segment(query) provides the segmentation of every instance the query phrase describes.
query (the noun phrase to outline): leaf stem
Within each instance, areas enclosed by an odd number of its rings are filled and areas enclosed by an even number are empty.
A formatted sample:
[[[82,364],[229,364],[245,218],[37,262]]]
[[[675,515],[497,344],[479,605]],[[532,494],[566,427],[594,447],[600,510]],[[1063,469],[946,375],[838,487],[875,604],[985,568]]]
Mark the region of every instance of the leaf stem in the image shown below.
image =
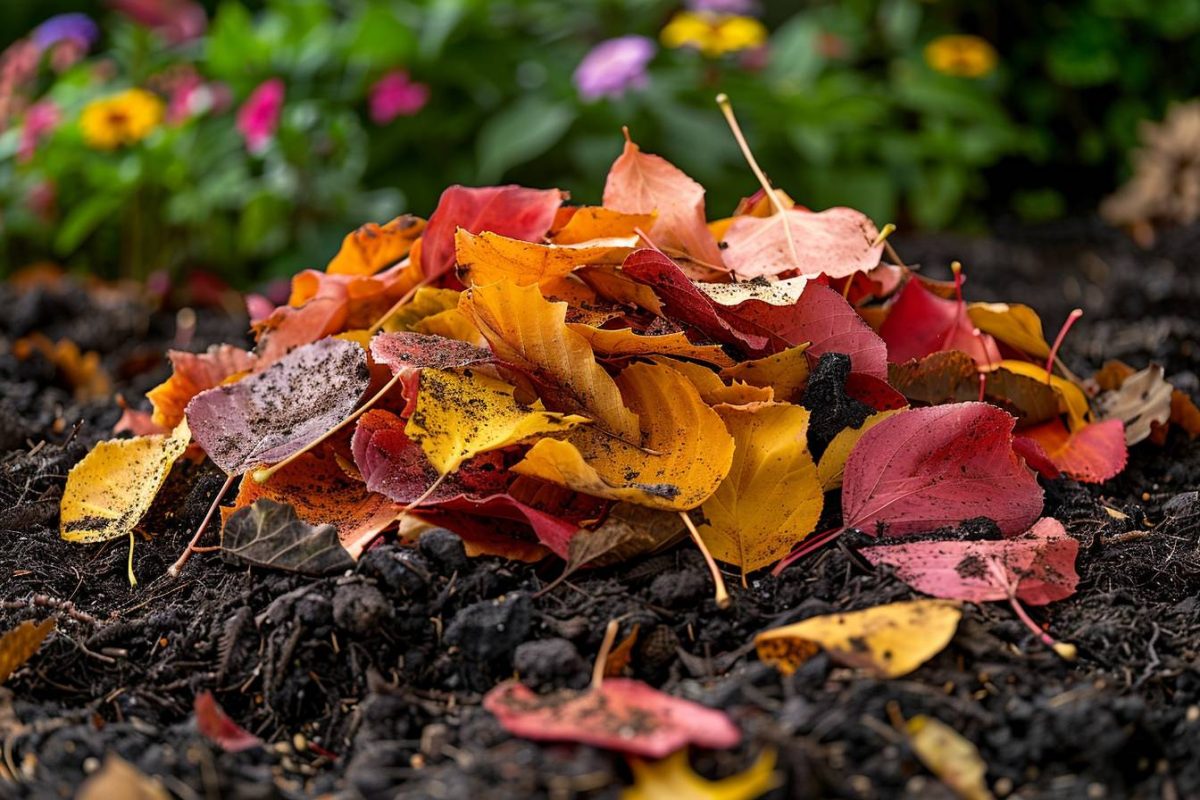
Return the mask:
[[[186,564],[207,527],[215,513],[221,500],[228,491],[237,476],[229,475],[212,502],[203,520],[184,551],[177,560],[168,570],[168,574],[172,577],[178,577],[181,571]],[[132,548],[131,550],[130,572],[132,578]]]
[[[1074,324],[1083,314],[1082,309],[1077,308],[1071,311],[1056,337],[1046,362],[1045,368],[1048,376],[1047,383],[1049,384],[1052,371],[1059,350],[1069,330]]]
[[[678,511],[679,515],[687,528],[691,537],[703,556],[707,565],[715,585],[715,600],[718,608],[723,609],[728,608],[731,604],[731,599],[728,593],[722,576],[713,557],[701,538],[699,533],[686,511]]]
[[[134,557],[135,536],[132,527],[129,532],[130,541],[129,548],[127,569],[128,573],[128,579],[131,587],[136,587],[138,583],[133,567]]]
[[[608,657],[614,644],[620,626],[616,619],[610,619],[608,624],[593,667],[591,682],[591,689],[599,689],[603,683]]]

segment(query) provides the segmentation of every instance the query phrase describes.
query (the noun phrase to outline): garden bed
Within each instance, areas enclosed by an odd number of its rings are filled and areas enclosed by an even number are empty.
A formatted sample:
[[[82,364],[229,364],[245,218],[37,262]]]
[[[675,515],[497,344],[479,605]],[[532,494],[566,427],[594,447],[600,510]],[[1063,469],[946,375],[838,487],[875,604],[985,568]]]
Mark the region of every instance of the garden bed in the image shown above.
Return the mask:
[[[789,567],[778,578],[756,573],[744,588],[731,579],[732,608],[718,611],[702,559],[690,544],[606,569],[582,572],[549,590],[562,562],[529,565],[492,558],[467,559],[452,533],[427,534],[415,550],[384,543],[367,553],[352,573],[318,580],[228,564],[215,554],[197,555],[178,579],[166,576],[225,477],[209,464],[200,475],[174,475],[141,527],[155,535],[136,545],[137,588],[127,582],[128,541],[80,546],[58,538],[58,503],[68,470],[94,442],[108,437],[121,411],[106,399],[76,404],[48,362],[0,354],[0,576],[0,631],[30,618],[57,617],[58,633],[0,692],[4,796],[67,796],[112,750],[182,797],[297,797],[337,791],[374,797],[613,797],[631,776],[622,756],[586,746],[539,744],[511,737],[480,704],[482,694],[517,670],[533,689],[586,685],[609,619],[639,629],[630,664],[633,675],[671,693],[726,710],[746,734],[739,750],[693,752],[693,765],[710,778],[744,770],[765,745],[776,748],[783,784],[772,797],[949,797],[890,723],[889,707],[942,720],[979,746],[995,794],[1028,797],[1190,797],[1200,794],[1200,446],[1174,430],[1164,446],[1137,444],[1122,475],[1100,486],[1045,480],[1046,508],[1081,543],[1078,593],[1035,614],[1080,651],[1076,663],[1066,663],[1031,636],[1004,604],[968,605],[952,645],[911,675],[890,681],[862,677],[819,654],[789,678],[755,659],[752,642],[756,632],[817,614],[873,606],[915,595],[886,570],[870,571],[855,554],[853,536]],[[939,278],[952,257],[965,262],[972,298],[1027,302],[1053,322],[1078,305],[1087,312],[1066,341],[1066,361],[1084,375],[1110,357],[1141,367],[1153,359],[1193,398],[1200,390],[1198,228],[1168,233],[1153,251],[1140,251],[1115,232],[1082,222],[982,239],[920,238],[897,242],[897,250]],[[134,301],[54,285],[26,290],[0,288],[6,341],[37,331],[99,352],[131,405],[169,373],[163,354],[176,334],[173,315],[147,313]],[[198,734],[192,714],[194,697],[207,689],[239,724],[269,743],[265,749],[226,753]],[[245,321],[201,312],[192,347],[241,338]]]

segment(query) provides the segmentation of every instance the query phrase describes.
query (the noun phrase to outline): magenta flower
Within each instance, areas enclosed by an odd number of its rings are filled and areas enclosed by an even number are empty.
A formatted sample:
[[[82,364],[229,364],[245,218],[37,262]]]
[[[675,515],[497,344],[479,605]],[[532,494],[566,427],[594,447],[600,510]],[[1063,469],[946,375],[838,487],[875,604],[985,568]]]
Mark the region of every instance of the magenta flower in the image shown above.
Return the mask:
[[[409,74],[402,70],[394,70],[386,74],[373,84],[369,93],[370,115],[373,121],[378,125],[388,124],[398,116],[412,116],[421,110],[428,101],[430,92],[427,85],[411,81]]]
[[[580,95],[587,101],[592,101],[605,97],[620,97],[627,89],[645,87],[647,80],[646,67],[657,51],[656,45],[649,38],[637,35],[628,35],[604,41],[595,46],[582,60],[575,71],[573,78]]]
[[[237,112],[236,127],[243,138],[250,153],[259,154],[266,148],[277,128],[285,96],[285,84],[280,78],[272,78],[258,85]]]
[[[25,162],[32,160],[39,142],[57,126],[61,118],[60,112],[56,104],[51,101],[41,101],[30,106],[25,113],[24,123],[22,127],[18,149],[18,161]]]

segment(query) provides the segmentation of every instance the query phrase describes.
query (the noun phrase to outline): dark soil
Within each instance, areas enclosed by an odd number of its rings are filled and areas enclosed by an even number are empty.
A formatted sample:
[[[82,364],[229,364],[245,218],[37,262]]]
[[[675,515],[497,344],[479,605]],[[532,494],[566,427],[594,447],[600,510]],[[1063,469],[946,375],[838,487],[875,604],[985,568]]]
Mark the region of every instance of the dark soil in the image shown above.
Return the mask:
[[[616,797],[630,775],[623,758],[591,747],[541,744],[511,738],[479,704],[483,693],[515,672],[536,689],[584,686],[609,619],[620,619],[622,637],[638,625],[631,672],[657,687],[728,711],[746,734],[742,748],[728,752],[693,751],[694,768],[712,778],[744,769],[764,746],[777,747],[784,783],[770,797],[951,797],[889,724],[888,707],[936,716],[979,745],[996,795],[1029,798],[1200,798],[1200,444],[1173,433],[1165,446],[1138,445],[1124,474],[1103,486],[1048,481],[1046,510],[1082,542],[1077,595],[1032,613],[1081,653],[1068,664],[1037,642],[1004,605],[968,606],[953,644],[913,674],[890,682],[863,678],[819,655],[788,678],[756,660],[750,644],[756,632],[817,614],[870,606],[914,595],[886,571],[865,570],[851,535],[774,577],[757,574],[745,590],[732,578],[733,608],[718,612],[700,556],[687,545],[616,567],[577,574],[542,596],[562,567],[468,558],[449,532],[427,533],[415,549],[385,544],[368,552],[352,573],[320,580],[234,566],[211,554],[196,556],[178,580],[165,576],[224,478],[214,467],[179,469],[142,527],[151,534],[136,545],[137,588],[126,580],[127,541],[78,546],[58,539],[57,504],[68,470],[95,440],[107,437],[120,412],[107,400],[77,405],[49,363],[10,356],[6,344],[33,329],[99,351],[131,404],[168,373],[161,355],[175,334],[172,314],[147,315],[134,301],[99,304],[80,288],[0,292],[0,631],[30,618],[58,617],[58,631],[0,692],[0,797],[68,797],[109,750],[118,753],[181,798],[248,797]],[[971,298],[1027,302],[1040,310],[1051,334],[1075,305],[1088,313],[1068,338],[1066,360],[1081,374],[1113,356],[1140,368],[1155,359],[1177,385],[1195,396],[1200,388],[1200,228],[1175,232],[1147,253],[1099,226],[1081,223],[978,240],[928,238],[897,242],[899,252],[941,278],[952,258],[965,262]],[[209,689],[234,719],[269,743],[265,749],[227,754],[198,735],[192,715],[194,697]],[[203,313],[192,347],[239,338],[245,321]],[[1114,520],[1103,505],[1129,516]]]

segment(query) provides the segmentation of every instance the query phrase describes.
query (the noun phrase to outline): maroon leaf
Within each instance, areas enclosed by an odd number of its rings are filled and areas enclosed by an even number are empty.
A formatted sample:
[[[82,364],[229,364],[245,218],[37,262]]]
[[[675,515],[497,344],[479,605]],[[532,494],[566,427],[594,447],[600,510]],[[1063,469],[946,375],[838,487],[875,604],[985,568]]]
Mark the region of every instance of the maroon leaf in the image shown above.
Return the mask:
[[[235,753],[264,746],[262,740],[247,731],[230,718],[217,702],[211,692],[205,691],[195,697],[194,710],[197,726],[201,734],[227,752]]]

